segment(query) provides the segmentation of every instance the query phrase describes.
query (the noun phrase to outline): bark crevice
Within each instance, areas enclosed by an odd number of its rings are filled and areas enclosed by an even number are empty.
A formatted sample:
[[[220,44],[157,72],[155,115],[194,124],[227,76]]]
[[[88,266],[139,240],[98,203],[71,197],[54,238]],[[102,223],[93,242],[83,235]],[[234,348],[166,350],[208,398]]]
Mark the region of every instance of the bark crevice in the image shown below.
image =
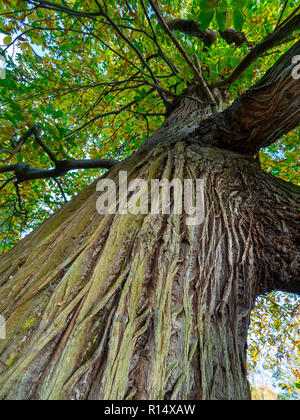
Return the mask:
[[[205,179],[205,220],[200,226],[186,226],[183,216],[174,214],[174,198],[170,215],[119,215],[99,217],[95,209],[98,194],[94,185],[82,193],[31,235],[29,249],[27,239],[2,258],[0,273],[0,310],[8,315],[8,341],[0,343],[0,359],[7,367],[0,366],[0,397],[4,399],[220,399],[250,399],[246,373],[246,340],[251,310],[258,295],[274,288],[297,290],[297,275],[295,271],[297,214],[299,194],[297,189],[264,173],[251,157],[215,148],[200,146],[197,140],[179,141],[173,148],[159,147],[154,151],[134,156],[120,166],[128,171],[129,179]],[[119,168],[107,175],[117,181]],[[23,378],[31,378],[31,388]]]

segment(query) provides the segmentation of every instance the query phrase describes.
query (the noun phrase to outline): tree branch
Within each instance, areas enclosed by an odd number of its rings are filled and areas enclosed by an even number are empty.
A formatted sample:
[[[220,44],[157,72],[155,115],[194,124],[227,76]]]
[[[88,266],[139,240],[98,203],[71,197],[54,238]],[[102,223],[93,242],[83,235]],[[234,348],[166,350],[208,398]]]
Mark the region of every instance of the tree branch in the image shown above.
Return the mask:
[[[69,202],[68,201],[63,189],[62,185],[61,184],[57,178],[54,178],[54,180],[60,190],[61,193],[65,203]]]
[[[111,159],[102,159],[96,160],[89,159],[85,160],[70,160],[56,161],[56,168],[44,169],[36,168],[24,163],[19,164],[0,167],[0,173],[15,172],[17,184],[32,180],[41,179],[47,179],[60,177],[65,175],[69,172],[74,170],[87,169],[110,169],[120,163],[119,162]]]
[[[119,162],[111,159],[93,159],[79,160],[73,159],[59,161],[42,140],[40,134],[40,130],[38,126],[34,126],[26,133],[20,139],[14,152],[14,154],[20,151],[22,146],[27,138],[34,135],[37,142],[47,154],[55,165],[55,168],[45,169],[35,168],[25,163],[0,166],[0,173],[5,173],[14,172],[15,176],[6,181],[4,185],[0,188],[3,189],[11,180],[15,180],[16,185],[26,181],[38,179],[46,179],[53,178],[59,187],[66,201],[66,197],[59,182],[56,178],[60,177],[73,170],[88,169],[110,169],[120,163]]]
[[[258,83],[235,101],[232,106],[222,113],[207,121],[199,127],[198,131],[199,137],[204,143],[211,144],[231,150],[254,155],[262,148],[270,145],[293,129],[299,126],[300,122],[300,80],[296,78],[293,72],[295,64],[293,60],[295,56],[300,55],[300,41],[298,41],[287,53],[283,55]]]
[[[262,42],[256,45],[243,61],[240,64],[232,74],[231,76],[224,80],[216,82],[215,86],[220,88],[221,87],[228,87],[238,79],[249,67],[249,66],[265,53],[269,50],[277,46],[296,31],[300,29],[300,15],[297,15],[292,19],[285,25],[271,34]]]
[[[146,60],[143,56],[139,50],[131,41],[121,30],[120,28],[106,13],[102,12],[103,13],[103,17],[107,20],[116,31],[119,35],[128,45],[136,54],[139,59],[144,67],[148,70],[149,74],[153,81],[155,85],[160,86],[160,84],[151,68],[148,64]],[[165,98],[160,89],[158,92],[165,105],[168,106],[168,103]]]
[[[300,188],[297,186],[265,173],[263,173],[259,184],[262,191],[261,203],[261,207],[264,212],[265,216],[260,219],[257,218],[257,224],[260,228],[261,236],[258,240],[260,242],[261,258],[264,263],[264,273],[266,285],[266,291],[279,290],[300,295],[300,259],[299,236],[300,217],[299,213],[300,199]]]
[[[32,128],[26,132],[20,139],[17,143],[15,148],[12,152],[4,151],[8,153],[9,153],[9,157],[6,159],[0,160],[1,163],[5,163],[12,159],[21,149],[26,140],[34,133],[34,128]],[[1,174],[1,170],[0,172]]]
[[[288,4],[289,0],[285,0],[285,2],[281,11],[281,13],[275,29],[277,29],[279,26],[281,22],[285,11]]]
[[[16,193],[18,201],[19,208],[20,212],[24,212],[23,206],[22,204],[22,200],[20,192],[19,185],[17,181],[15,181],[15,185]]]
[[[116,110],[97,115],[87,122],[67,135],[67,137],[70,137],[84,129],[86,127],[98,120],[98,119],[114,115],[118,115],[125,111],[129,109],[139,101],[135,100],[131,102]],[[146,95],[149,95],[154,92],[158,89],[162,89],[158,86],[149,82],[148,84],[155,87],[148,91]],[[170,91],[170,95],[173,96],[173,95]]]
[[[207,96],[207,97],[211,102],[212,104],[217,105],[214,97],[210,90],[210,89],[202,74],[199,71],[197,67],[192,60],[185,51],[178,40],[173,35],[167,24],[164,19],[155,1],[149,0],[149,2],[153,9],[158,19],[166,33],[168,34],[173,43],[176,47],[193,72],[202,89]]]
[[[166,23],[170,30],[173,31],[178,30],[183,33],[199,39],[204,42],[204,45],[208,48],[215,44],[217,39],[217,34],[215,30],[209,29],[202,31],[198,22],[192,20],[178,19],[171,19],[166,21]]]
[[[46,1],[33,0],[28,2],[46,9],[62,12],[67,14],[71,16],[76,16],[80,17],[93,18],[100,16],[106,19],[109,24],[113,27],[118,34],[124,41],[135,53],[142,65],[147,70],[150,75],[146,75],[151,78],[156,86],[160,86],[160,84],[154,73],[144,57],[140,51],[126,35],[121,29],[119,25],[99,6],[99,12],[91,13],[78,11]],[[167,108],[169,104],[161,90],[162,89],[157,89],[158,93]]]
[[[229,28],[219,32],[222,39],[224,39],[228,45],[235,44],[236,46],[237,47],[241,47],[245,42],[249,48],[251,44],[252,46],[252,43],[247,41],[246,35],[242,32],[237,31],[233,28]]]
[[[1,186],[0,189],[0,191],[4,189],[10,182],[16,180],[15,176],[14,176],[10,178],[5,181],[4,182]]]
[[[157,39],[157,37],[147,10],[143,0],[140,0],[140,3],[143,10],[149,26],[151,30],[152,34],[152,38],[158,50],[158,56],[162,57],[173,73],[174,75],[178,75],[179,71],[163,52],[161,48]],[[148,57],[147,62],[149,58],[150,57]]]
[[[46,9],[60,12],[65,13],[71,16],[80,17],[94,18],[100,16],[102,16],[102,11],[98,12],[84,12],[68,8],[48,1],[32,0],[27,0],[27,3],[34,5],[37,8],[42,8]]]
[[[34,126],[32,130],[35,137],[36,141],[42,148],[53,162],[56,164],[58,163],[57,159],[47,146],[45,145],[40,136],[40,130],[38,126]]]

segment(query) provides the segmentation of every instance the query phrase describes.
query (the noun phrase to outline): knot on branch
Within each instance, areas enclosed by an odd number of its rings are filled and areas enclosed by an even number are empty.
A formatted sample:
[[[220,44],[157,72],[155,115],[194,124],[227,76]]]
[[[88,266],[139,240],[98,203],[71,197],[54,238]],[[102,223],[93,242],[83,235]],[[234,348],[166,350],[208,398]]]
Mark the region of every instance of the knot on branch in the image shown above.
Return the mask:
[[[235,44],[237,47],[241,47],[243,44],[247,42],[247,40],[245,34],[242,32],[236,31],[235,29],[229,28],[224,31],[220,31],[220,34],[221,38],[225,40],[227,44],[232,45],[230,44]]]
[[[17,178],[22,177],[28,173],[30,169],[30,165],[29,165],[25,163],[20,163],[15,166],[15,173],[17,177]]]
[[[202,31],[198,22],[192,20],[176,19],[171,19],[166,22],[170,30],[178,30],[193,37],[196,37],[203,41],[205,46],[208,48],[215,44],[217,40],[217,34],[215,30],[209,29]]]
[[[208,29],[204,31],[204,36],[203,40],[204,44],[207,48],[209,48],[213,45],[217,43],[217,32],[214,30],[208,28]]]

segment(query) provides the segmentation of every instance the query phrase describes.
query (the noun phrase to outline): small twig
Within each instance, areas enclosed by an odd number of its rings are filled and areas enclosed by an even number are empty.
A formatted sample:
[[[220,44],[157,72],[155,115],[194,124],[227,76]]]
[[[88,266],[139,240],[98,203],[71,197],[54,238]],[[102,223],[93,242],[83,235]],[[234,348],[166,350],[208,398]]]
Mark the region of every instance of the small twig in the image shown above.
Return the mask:
[[[121,30],[118,24],[111,19],[106,13],[102,12],[102,16],[107,20],[120,36],[136,54],[140,61],[143,67],[145,67],[148,71],[151,78],[156,85],[160,86],[160,84],[151,68],[143,56],[140,51],[132,42]],[[167,107],[168,103],[161,90],[157,90],[161,98]]]
[[[9,152],[10,157],[4,160],[0,160],[3,164],[4,163],[10,160],[14,157],[14,155],[20,152],[23,145],[27,139],[33,135],[34,135],[36,142],[40,145],[50,158],[56,165],[57,161],[57,160],[53,153],[50,150],[45,144],[42,140],[40,136],[40,129],[38,126],[34,126],[25,133],[17,143],[16,147],[15,148],[12,152],[7,151],[8,154]],[[0,173],[5,171],[5,166],[1,167],[3,168],[0,167]]]
[[[20,212],[24,212],[22,204],[22,200],[20,195],[20,191],[18,183],[18,181],[17,181],[13,184],[15,185],[18,201]]]
[[[32,128],[26,132],[20,139],[17,143],[15,149],[11,152],[6,152],[9,153],[9,157],[7,159],[1,160],[0,161],[3,163],[5,163],[12,159],[15,155],[16,154],[21,151],[21,149],[26,140],[33,134],[33,128]]]
[[[68,200],[65,194],[62,186],[58,179],[55,176],[53,179],[57,185],[60,190],[61,193],[66,204],[67,202],[68,204]]]
[[[157,54],[157,55],[162,57],[173,73],[175,75],[176,75],[180,72],[179,71],[176,67],[168,58],[163,52],[157,40],[157,36],[154,29],[149,16],[145,5],[143,1],[144,0],[140,0],[140,3],[142,7],[147,20],[153,35],[153,40],[158,48],[159,54]]]
[[[282,28],[285,24],[289,22],[300,10],[300,6],[298,6],[284,21],[280,24],[278,29]]]
[[[200,74],[202,74],[202,70],[199,59],[198,55],[195,53],[194,55],[195,63],[197,67]]]
[[[172,41],[177,48],[180,53],[183,57],[192,70],[195,76],[201,87],[206,94],[209,99],[212,103],[212,104],[216,105],[216,101],[209,88],[207,83],[203,77],[203,76],[198,70],[198,69],[179,42],[175,36],[173,35],[161,13],[157,4],[156,1],[148,0],[153,9],[158,19],[161,23],[161,25]]]
[[[275,32],[277,30],[280,24],[284,13],[288,4],[289,0],[286,0],[281,12],[280,16],[275,28]]]
[[[130,110],[130,109],[133,105],[137,104],[139,100],[135,100],[114,111],[109,111],[109,112],[97,115],[93,118],[78,128],[69,133],[66,137],[69,137],[74,135],[81,131],[86,127],[98,120],[98,119],[103,118],[114,115],[118,115],[122,113],[123,111]],[[146,93],[146,97],[147,96],[151,94],[157,90],[161,90],[164,93],[172,97],[174,97],[173,93],[163,88],[159,85],[149,82],[145,82],[145,84],[154,87]]]
[[[0,154],[9,154],[9,157],[5,159],[0,159],[1,164],[2,163],[5,163],[10,160],[12,156],[12,152],[6,149],[2,149],[4,150],[0,150]]]
[[[281,311],[284,311],[280,313],[284,316],[286,316],[287,315],[291,317],[293,316],[293,311],[292,313],[287,309],[278,303],[273,300],[273,299],[268,296],[264,296],[264,299],[268,301],[279,308],[280,308]]]
[[[11,181],[16,180],[16,179],[15,175],[14,177],[12,177],[5,181],[3,185],[0,187],[0,191],[4,189]]]
[[[54,155],[46,145],[45,145],[40,136],[40,130],[38,126],[34,126],[36,127],[33,127],[33,132],[35,136],[36,141],[43,149],[52,161],[53,161],[56,165],[58,161]]]

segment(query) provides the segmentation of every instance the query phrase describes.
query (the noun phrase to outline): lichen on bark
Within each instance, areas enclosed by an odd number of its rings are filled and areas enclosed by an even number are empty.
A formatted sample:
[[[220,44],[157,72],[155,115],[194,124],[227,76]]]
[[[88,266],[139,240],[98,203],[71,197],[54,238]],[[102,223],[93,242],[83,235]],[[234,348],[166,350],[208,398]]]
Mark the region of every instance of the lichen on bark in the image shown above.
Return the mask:
[[[8,340],[0,342],[0,358],[8,367],[0,366],[0,398],[8,399],[250,399],[246,370],[246,340],[250,314],[257,295],[280,285],[274,277],[269,244],[280,232],[271,239],[268,218],[283,217],[283,212],[292,232],[291,219],[296,213],[297,193],[287,184],[279,183],[262,171],[251,156],[204,146],[191,137],[177,142],[171,147],[159,145],[152,150],[145,149],[111,171],[108,176],[117,182],[119,170],[128,170],[128,179],[143,178],[150,184],[151,179],[203,179],[205,183],[205,220],[200,226],[186,226],[183,216],[175,214],[165,215],[98,215],[96,209],[97,193],[95,184],[91,186],[2,258],[0,272],[0,310],[8,321]],[[285,247],[291,258],[293,241],[285,227]],[[280,268],[288,272],[288,262]],[[286,210],[286,200],[290,207]]]

